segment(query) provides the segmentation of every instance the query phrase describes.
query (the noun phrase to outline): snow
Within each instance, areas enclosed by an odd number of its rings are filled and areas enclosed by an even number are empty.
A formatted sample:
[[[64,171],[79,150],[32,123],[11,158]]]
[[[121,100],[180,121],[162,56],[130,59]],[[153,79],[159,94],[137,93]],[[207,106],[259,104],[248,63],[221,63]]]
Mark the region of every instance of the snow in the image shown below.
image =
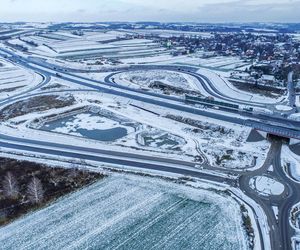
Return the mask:
[[[299,202],[294,205],[293,206],[291,209],[289,218],[289,222],[291,226],[295,231],[295,235],[299,237],[300,235],[300,212],[299,214],[300,208],[300,204]]]
[[[166,52],[154,55],[151,55],[138,58],[130,57],[132,58],[123,58],[119,60],[122,62],[128,64],[144,64],[163,63],[161,62],[168,63],[174,63],[182,60],[184,61],[188,58],[186,55],[182,56],[179,56],[175,57],[169,54],[170,53],[166,51]]]
[[[73,39],[65,41],[60,42],[56,42],[50,46],[53,49],[59,53],[64,53],[80,51],[98,49],[110,49],[115,47],[107,44],[101,44],[93,41],[85,40],[87,39],[76,38],[78,39]]]
[[[39,45],[38,47],[30,48],[29,51],[35,54],[47,57],[69,58],[73,60],[75,58],[98,58],[102,57],[111,58],[125,58],[156,55],[158,54],[165,53],[166,49],[159,44],[152,41],[153,40],[139,39],[134,39],[117,41],[120,37],[124,38],[126,33],[120,32],[115,32],[111,31],[106,33],[100,32],[83,32],[83,36],[77,36],[58,32],[24,37],[24,41],[33,42]]]
[[[118,45],[126,46],[130,46],[143,45],[141,46],[148,45],[153,45],[157,43],[155,43],[151,40],[147,39],[131,39],[129,40],[124,40],[113,42],[111,42],[111,44]]]
[[[118,112],[120,108],[115,102],[113,98],[108,98],[93,92],[83,92],[83,95],[79,94],[79,97],[83,98],[85,101],[79,100],[79,104],[74,106],[42,112],[33,113],[10,120],[12,123],[8,126],[2,124],[1,132],[10,134],[14,136],[26,137],[30,135],[30,138],[39,140],[43,137],[46,137],[48,141],[63,143],[66,143],[66,135],[33,129],[29,129],[30,122],[36,118],[41,118],[46,115],[59,114],[75,108],[84,107],[91,104],[85,100],[90,99],[105,101],[105,106],[100,107],[113,112],[120,117],[127,117],[127,119],[133,119],[137,122],[145,124],[141,129],[145,129],[153,126],[153,116],[150,116],[149,122],[145,122],[145,119],[139,119],[143,117],[143,112],[138,112],[133,116],[132,112],[137,109],[131,106],[126,101],[122,106],[122,110]],[[150,155],[164,157],[173,157],[178,159],[193,160],[193,151],[196,155],[196,150],[191,147],[195,147],[194,143],[191,139],[187,138],[187,144],[182,145],[181,151],[172,151],[164,150],[160,147],[156,148],[139,147],[136,141],[136,133],[130,133],[127,137],[115,143],[108,144],[100,141],[88,140],[86,138],[76,137],[68,137],[68,141],[74,145],[78,145],[95,148],[103,148],[110,149],[114,151],[124,151],[138,153],[146,152]],[[158,128],[170,133],[182,137],[182,132],[173,131],[168,122],[165,126],[158,126]],[[92,124],[93,128],[98,124]],[[137,150],[137,147],[144,150]],[[146,117],[149,116],[145,111]],[[158,118],[154,116],[156,120]],[[12,124],[18,124],[16,126]]]
[[[209,32],[202,32],[184,31],[171,30],[159,29],[142,29],[126,30],[127,29],[123,30],[127,32],[127,33],[131,33],[144,35],[151,34],[159,35],[160,37],[164,37],[183,36],[193,36],[210,37],[214,35]]]
[[[1,29],[0,36],[1,41],[4,38],[8,36],[15,36],[20,35],[25,32],[26,32],[26,30],[20,29],[21,30],[17,29],[11,29],[11,26],[9,29],[5,30]]]
[[[28,128],[32,120],[46,116],[62,113],[75,108],[93,105],[112,112],[119,117],[125,117],[130,120],[143,124],[143,130],[148,126],[153,127],[184,139],[186,144],[181,145],[181,151],[165,150],[161,148],[143,147],[136,143],[135,133],[130,133],[126,140],[119,141],[115,143],[110,144],[78,137],[67,137],[69,142],[74,145],[78,145],[95,148],[104,148],[116,151],[124,151],[138,153],[146,153],[155,156],[171,158],[190,161],[194,161],[194,157],[199,155],[195,142],[199,143],[201,151],[205,154],[210,165],[220,167],[216,162],[216,155],[227,154],[226,150],[232,150],[232,159],[223,162],[222,166],[226,168],[239,169],[243,169],[247,167],[252,169],[260,167],[264,160],[270,144],[266,141],[262,141],[253,143],[246,142],[249,133],[251,129],[246,127],[225,122],[221,122],[217,120],[201,116],[174,110],[171,111],[165,108],[136,101],[132,101],[128,102],[128,99],[90,91],[75,92],[71,92],[77,100],[77,104],[73,106],[60,109],[50,110],[43,112],[37,112],[15,118],[1,125],[1,132],[5,134],[33,139],[47,138],[49,142],[65,143],[66,139],[66,135],[37,130]],[[195,127],[166,118],[170,114],[197,120],[215,129],[208,129],[198,133],[191,132]],[[219,129],[214,128],[219,128],[224,131],[232,131],[229,133],[220,133]],[[89,126],[95,127],[98,125],[93,122]],[[137,108],[128,104],[133,104],[144,109]],[[256,164],[252,165],[254,157],[256,157]],[[158,113],[157,115],[145,110],[147,110]],[[101,102],[101,104],[94,103],[94,101]]]
[[[300,250],[300,237],[293,237],[292,239],[293,245],[292,243],[293,250]]]
[[[296,96],[295,101],[296,106],[299,107],[300,107],[300,96]],[[299,83],[300,85],[300,82]]]
[[[15,39],[11,39],[8,41],[9,43],[10,44],[24,46],[22,47],[27,48],[31,47],[29,44],[25,42],[20,40],[21,39],[16,38]]]
[[[210,181],[195,179],[191,178],[191,179],[185,181],[186,185],[191,186],[197,188],[207,189],[211,191],[214,190],[224,191],[229,188],[232,193],[239,203],[243,204],[246,208],[251,219],[252,224],[254,231],[255,236],[254,239],[254,249],[257,250],[261,249],[261,244],[259,236],[260,234],[258,230],[258,224],[261,229],[263,240],[263,244],[266,249],[270,249],[269,232],[267,223],[267,219],[261,207],[242,192],[238,189],[230,187],[228,185],[221,183],[215,183]],[[33,155],[29,153],[24,156],[24,152],[20,154],[16,154],[16,152],[10,151],[6,153],[1,153],[1,157],[7,157],[15,159],[35,161],[43,164],[47,159],[47,164],[51,164],[51,166],[56,166],[69,168],[74,166],[92,171],[102,172],[108,174],[112,173],[111,172],[110,166],[100,164],[95,162],[87,161],[81,161],[77,162],[74,158],[68,160],[61,157],[57,158],[57,157],[52,158],[47,155],[42,156],[38,155]],[[176,181],[177,180],[173,178],[180,178],[184,176],[175,174],[159,171],[140,169],[130,169],[126,168],[121,168],[124,173],[135,173],[140,176],[143,173],[153,177],[164,177],[171,178]]]
[[[131,152],[191,161],[198,155],[197,144],[207,158],[209,164],[213,167],[231,168],[235,170],[249,167],[256,168],[260,167],[265,158],[270,144],[265,141],[247,144],[246,139],[250,129],[246,127],[219,121],[202,116],[187,113],[163,108],[106,94],[84,91],[73,93],[72,87],[78,89],[83,87],[55,79],[63,82],[69,89],[65,92],[74,94],[78,104],[71,107],[43,112],[38,112],[15,118],[0,125],[2,133],[20,137],[35,139],[45,138],[50,142],[67,143],[93,148],[104,148],[110,150]],[[105,244],[105,240],[116,242],[110,236],[130,230],[130,224],[135,226],[134,221],[139,221],[139,214],[129,214],[143,209],[141,217],[152,214],[153,210],[165,210],[166,207],[158,208],[162,199],[169,200],[170,192],[175,189],[171,195],[176,198],[186,196],[194,202],[195,198],[190,189],[185,192],[170,185],[166,188],[157,187],[156,182],[152,180],[144,184],[144,180],[132,179],[125,177],[119,181],[110,176],[110,181],[115,181],[116,187],[112,188],[108,191],[103,184],[96,184],[87,191],[81,190],[88,198],[72,195],[45,209],[55,218],[50,218],[44,210],[32,214],[16,222],[5,233],[7,235],[16,233],[16,237],[8,237],[11,243],[30,244],[28,238],[33,237],[33,248],[45,243],[47,248],[62,248],[60,239],[70,241],[70,245],[66,245],[71,248],[73,243],[77,247],[84,247],[85,242],[91,238],[93,242],[100,242],[103,236],[98,237],[98,233],[106,232],[111,233],[101,243]],[[125,57],[120,60],[124,63],[180,63],[201,66],[205,68],[222,72],[218,75],[211,71],[203,69],[199,71],[210,78],[217,89],[231,97],[250,102],[260,102],[265,105],[279,101],[274,98],[268,98],[255,94],[251,94],[239,90],[226,80],[225,73],[237,67],[241,68],[249,66],[247,62],[242,62],[239,58],[219,57],[206,59],[193,56],[185,56],[173,57],[165,50],[150,40],[140,39],[112,42],[106,45],[99,43],[124,35],[124,32],[85,32],[84,37],[68,36],[67,31],[48,34],[44,37],[40,36],[26,36],[41,45],[31,50],[35,53],[54,57],[59,54],[42,44],[47,45],[66,55],[87,55],[91,53],[101,53],[108,51],[108,57]],[[56,134],[30,128],[29,126],[33,119],[67,111],[72,108],[92,105],[108,110],[121,117],[125,117],[135,122],[140,123],[142,128],[169,134],[174,138],[186,139],[185,144],[181,146],[182,152],[177,152],[155,149],[155,143],[151,143],[152,149],[137,144],[135,140],[136,133],[132,133],[125,141],[109,144],[77,137],[68,136],[58,133],[64,133],[79,136],[75,129],[82,129],[93,130],[98,128],[100,122],[103,129],[109,129],[119,125],[111,120],[82,113],[77,114],[73,123],[66,123],[64,127],[55,129]],[[176,74],[167,71],[149,72],[152,81],[163,74],[167,75],[164,83],[189,89],[197,89],[204,93],[203,89],[192,76],[181,73]],[[102,206],[99,202],[111,201],[115,197],[121,197],[117,202],[126,198],[127,187],[128,179],[135,184],[133,188],[137,188],[137,194],[129,207],[125,209],[125,213],[114,214],[115,210]],[[253,181],[254,188],[264,195],[268,195],[280,192],[282,184],[259,177]],[[195,133],[191,132],[195,127],[166,118],[168,114],[196,119],[209,126],[210,129]],[[102,69],[108,66],[92,65],[88,66],[87,63],[93,63],[93,59],[81,63],[59,60],[54,58],[48,60],[63,66],[70,66],[81,69]],[[221,236],[214,238],[210,235],[201,235],[197,238],[208,237],[204,243],[210,240],[214,242],[224,235],[223,230],[228,230],[227,223],[231,219],[225,216],[228,221],[220,220],[211,231],[221,232]],[[222,200],[219,196],[211,199],[204,197],[210,201],[221,203],[220,210],[214,214],[208,214],[213,218],[227,212],[227,206],[231,199],[227,197]],[[230,155],[231,159],[223,161],[221,166],[216,163],[216,156]],[[113,189],[117,193],[105,200],[102,194],[110,191]],[[103,79],[106,74],[100,73],[82,74]],[[28,221],[32,222],[37,218],[42,224],[34,225],[25,225]],[[138,248],[148,246],[146,240],[136,243]],[[162,232],[178,233],[171,228],[163,227]],[[52,247],[48,238],[49,234],[57,239]],[[182,223],[181,227],[191,228],[195,232],[200,229]],[[299,168],[293,167],[293,175],[300,176]],[[124,84],[134,86],[128,79],[122,79]],[[57,211],[66,213],[70,218],[61,217]],[[65,38],[63,42],[55,42],[52,38]],[[110,214],[106,218],[97,210],[104,211]],[[42,231],[42,239],[37,239],[38,230]],[[140,87],[146,83],[138,81],[134,84]],[[150,111],[150,112],[129,105],[134,104]],[[260,214],[258,223],[263,223],[264,217]],[[17,39],[13,39],[14,44],[24,44]],[[240,214],[229,214],[237,220]],[[87,219],[87,223],[80,221],[80,217]],[[143,231],[144,226],[148,228],[148,224],[141,224]],[[81,201],[89,207],[80,206]],[[134,72],[124,73],[129,77]],[[256,157],[256,165],[251,164]],[[72,218],[76,222],[73,229]],[[240,244],[234,239],[232,244]],[[55,85],[52,80],[48,86]],[[187,230],[181,228],[177,229],[183,234],[182,230]],[[207,37],[211,34],[199,34]],[[214,128],[220,128],[225,134]],[[272,165],[267,171],[273,171]],[[141,199],[148,196],[148,201]],[[211,172],[205,169],[200,172]],[[127,170],[127,166],[119,166]],[[101,219],[95,221],[92,217]],[[25,237],[21,231],[26,231]],[[2,236],[0,228],[0,242]],[[102,103],[95,104],[96,100]],[[263,231],[268,229],[265,225]],[[201,202],[197,197],[196,202]],[[62,218],[62,223],[57,222]],[[231,249],[235,246],[228,245]],[[253,214],[251,219],[255,221]],[[49,227],[43,227],[43,223]],[[187,221],[193,220],[188,217]],[[219,225],[225,224],[224,228]]]
[[[277,206],[272,206],[272,209],[277,220],[278,220],[278,215],[279,211]]]
[[[239,189],[234,188],[230,188],[230,191],[243,202],[248,211],[248,214],[251,219],[251,220],[253,227],[255,236],[260,235],[260,231],[261,232],[263,247],[264,245],[264,249],[271,249],[270,238],[270,230],[268,224],[268,220],[266,215],[264,211],[260,205],[246,195]],[[258,250],[262,249],[260,240],[257,236],[254,239],[254,250]]]
[[[288,175],[294,180],[300,182],[300,156],[297,155],[292,152],[287,145],[283,145],[282,150],[281,156],[282,166],[286,167],[288,172]]]
[[[191,66],[195,66],[208,69],[222,74],[226,73],[226,76],[229,76],[231,71],[235,69],[237,69],[242,70],[250,67],[252,63],[248,62],[245,62],[238,57],[226,56],[217,56],[207,57],[207,52],[203,51],[199,51],[194,54],[189,55],[188,57],[182,58],[178,58],[177,61],[178,63],[187,65]]]
[[[288,118],[292,120],[299,121],[300,121],[300,113],[296,113],[289,115],[289,117]]]
[[[107,32],[84,32],[84,37],[89,40],[100,42],[105,42],[117,39],[119,37],[124,37],[125,35],[125,33],[116,31],[111,31]]]
[[[24,36],[23,35],[22,40],[28,42],[33,42],[38,45],[49,44],[56,42],[57,42],[52,39],[48,38],[35,35],[31,35],[29,36]],[[33,51],[35,50],[33,47]]]
[[[279,111],[291,111],[293,108],[289,106],[283,105],[276,105],[276,109]]]
[[[252,178],[249,183],[250,187],[255,190],[259,193],[264,196],[277,195],[279,195],[283,193],[284,189],[284,185],[276,180],[266,176],[257,176],[253,178]]]
[[[278,102],[278,100],[274,98],[266,97],[258,94],[254,94],[243,91],[240,90],[235,87],[227,80],[218,73],[218,74],[210,70],[209,70],[202,68],[196,72],[203,75],[207,77],[218,91],[224,95],[233,99],[239,100],[242,101],[249,102],[249,104],[253,104],[253,102],[255,102],[263,104],[269,104]]]
[[[237,68],[237,67],[245,65],[245,63],[243,62],[241,62],[240,58],[236,57],[229,57],[217,56],[219,57],[205,58],[199,58],[199,64],[204,67],[210,68],[218,70],[231,70]]]
[[[120,73],[114,76],[114,80],[116,83],[125,85],[131,87],[135,88],[140,87],[140,88],[145,87],[149,87],[152,83],[157,82],[161,82],[167,85],[183,89],[192,90],[197,90],[197,79],[187,74],[170,71],[164,70],[150,70],[144,71],[133,71]]]
[[[116,175],[107,178],[90,186],[61,199],[49,206],[22,218],[5,227],[0,228],[0,240],[4,249],[12,248],[16,245],[20,248],[35,249],[39,248],[56,249],[80,249],[85,248],[112,249],[120,247],[126,249],[137,249],[154,247],[158,249],[180,249],[185,248],[218,249],[222,248],[231,249],[247,249],[245,235],[243,231],[239,205],[231,198],[213,192],[184,186],[156,179],[124,175]]]
[[[83,129],[91,131],[96,129],[107,130],[111,129],[117,126],[122,127],[131,132],[134,132],[134,128],[130,127],[121,126],[118,122],[115,121],[102,116],[89,114],[90,113],[81,113],[74,116],[72,121],[68,121],[64,123],[60,124],[63,126],[59,127],[55,127],[52,131],[62,133],[75,135],[80,136],[80,133],[77,132],[78,130]],[[45,127],[49,127],[51,125],[47,124],[46,123]]]
[[[30,70],[21,67],[9,62],[9,61],[0,58],[0,100],[4,99],[10,96],[16,95],[24,92],[36,86],[43,81],[42,76]]]

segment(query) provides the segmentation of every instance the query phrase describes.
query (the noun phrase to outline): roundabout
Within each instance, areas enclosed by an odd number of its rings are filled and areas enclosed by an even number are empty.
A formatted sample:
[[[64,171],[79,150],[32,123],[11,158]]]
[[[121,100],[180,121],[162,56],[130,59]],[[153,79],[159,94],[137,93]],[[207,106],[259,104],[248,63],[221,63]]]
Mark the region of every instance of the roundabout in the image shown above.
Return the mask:
[[[250,187],[258,193],[263,196],[274,196],[281,195],[284,191],[285,188],[283,184],[272,178],[265,176],[256,176],[252,178],[251,178],[249,183]]]

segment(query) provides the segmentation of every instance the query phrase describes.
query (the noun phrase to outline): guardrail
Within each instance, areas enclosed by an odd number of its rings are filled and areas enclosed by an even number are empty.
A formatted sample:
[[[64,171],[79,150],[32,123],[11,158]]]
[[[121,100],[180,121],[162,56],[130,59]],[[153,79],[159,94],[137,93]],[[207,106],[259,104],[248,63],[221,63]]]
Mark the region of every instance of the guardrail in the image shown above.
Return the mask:
[[[229,103],[225,102],[217,101],[205,98],[194,96],[189,95],[185,95],[185,98],[186,102],[201,104],[215,105],[228,108],[234,109],[238,110],[239,109],[239,105]]]

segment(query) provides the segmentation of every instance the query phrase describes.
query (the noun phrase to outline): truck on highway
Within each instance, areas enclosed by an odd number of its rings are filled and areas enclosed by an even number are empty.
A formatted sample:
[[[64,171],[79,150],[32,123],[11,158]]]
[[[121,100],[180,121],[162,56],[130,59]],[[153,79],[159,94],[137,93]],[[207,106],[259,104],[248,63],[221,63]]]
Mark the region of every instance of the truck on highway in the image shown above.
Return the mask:
[[[244,111],[253,112],[253,107],[247,107],[247,106],[243,108]]]

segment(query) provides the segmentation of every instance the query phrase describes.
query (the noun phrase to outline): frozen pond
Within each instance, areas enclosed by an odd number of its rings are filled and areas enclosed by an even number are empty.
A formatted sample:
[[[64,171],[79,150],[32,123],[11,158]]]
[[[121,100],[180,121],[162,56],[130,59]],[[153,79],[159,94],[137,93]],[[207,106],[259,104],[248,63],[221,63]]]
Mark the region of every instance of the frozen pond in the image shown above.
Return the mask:
[[[130,249],[134,250],[147,249],[207,249],[214,250],[225,249],[238,250],[247,249],[245,234],[243,230],[239,205],[230,198],[219,195],[210,191],[200,190],[151,178],[117,175],[106,179],[57,201],[57,202],[41,210],[28,215],[7,226],[0,228],[0,235],[1,249],[10,250],[17,249]]]
[[[145,125],[105,110],[94,110],[94,112],[90,111],[80,111],[83,113],[73,113],[63,114],[60,116],[49,117],[37,122],[38,125],[34,126],[35,129],[39,129],[45,131],[49,131],[62,134],[77,136],[104,142],[107,143],[120,143],[124,146],[132,147],[133,146],[137,147],[142,146],[150,148],[156,148],[166,150],[181,151],[181,147],[187,143],[183,138],[150,126],[149,125]]]
[[[66,117],[45,123],[40,129],[48,131],[79,136],[85,137],[91,139],[102,141],[114,141],[121,138],[126,136],[128,134],[127,127],[123,126],[118,122],[107,118],[100,115],[89,113],[83,113],[75,115]]]

